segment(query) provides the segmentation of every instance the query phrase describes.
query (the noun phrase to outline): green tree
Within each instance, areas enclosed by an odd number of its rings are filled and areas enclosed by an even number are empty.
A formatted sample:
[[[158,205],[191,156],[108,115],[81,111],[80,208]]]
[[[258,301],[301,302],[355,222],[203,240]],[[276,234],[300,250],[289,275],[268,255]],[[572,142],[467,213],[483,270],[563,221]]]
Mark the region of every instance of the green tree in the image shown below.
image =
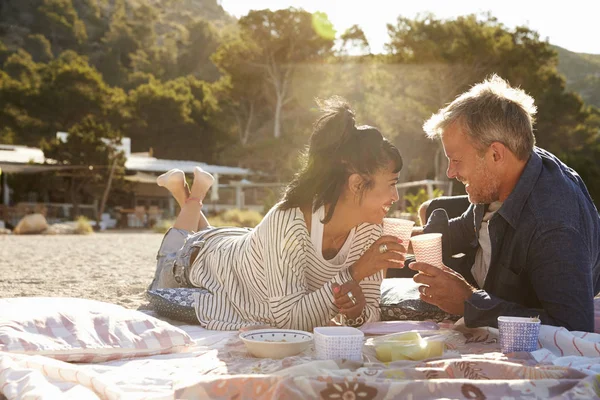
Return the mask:
[[[0,65],[3,65],[6,60],[10,54],[10,53],[2,40],[0,40]]]
[[[588,75],[580,81],[572,84],[571,88],[581,94],[582,98],[587,102],[585,103],[592,105],[596,107],[600,107],[600,76]]]
[[[98,45],[108,29],[109,23],[109,19],[107,15],[111,8],[110,4],[117,2],[113,0],[111,3],[104,0],[72,0],[73,7],[81,21],[83,21],[87,35],[87,41],[89,46],[84,47],[86,52],[94,51],[94,48]]]
[[[149,12],[141,13],[150,20],[138,21],[133,22],[127,15],[131,12],[124,2],[120,1],[115,3],[113,11],[110,17],[109,29],[102,39],[102,50],[94,58],[96,65],[110,85],[122,86],[127,81],[128,75],[132,67],[132,56],[145,45],[152,46],[155,36],[152,28],[155,21],[155,15]],[[141,29],[140,24],[146,27]]]
[[[223,42],[212,57],[213,60],[225,74],[219,83],[225,90],[222,103],[224,108],[234,117],[234,124],[241,147],[248,145],[252,133],[260,127],[260,123],[269,117],[264,113],[268,111],[264,92],[264,70],[253,63],[242,62],[241,60],[253,60],[259,57],[260,50],[254,42],[245,40],[237,36]]]
[[[340,37],[341,41],[340,52],[341,55],[347,55],[351,53],[357,52],[363,55],[367,55],[371,53],[370,49],[370,45],[368,40],[363,30],[357,25],[353,25],[344,32]]]
[[[450,20],[439,20],[429,13],[412,20],[400,17],[395,25],[387,25],[391,40],[388,46],[393,62],[418,66],[421,79],[404,93],[424,105],[429,112],[435,111],[458,94],[491,73],[497,73],[513,85],[522,87],[534,97],[539,110],[536,127],[538,144],[560,156],[576,147],[581,138],[575,133],[580,125],[585,123],[586,115],[581,99],[573,93],[566,91],[564,78],[556,71],[557,55],[547,42],[541,40],[536,32],[524,27],[508,29],[489,14],[482,17],[470,15]]]
[[[560,153],[561,158],[572,168],[580,174],[597,206],[597,208],[600,204],[600,168],[598,160],[600,160],[600,109],[590,106],[585,109],[586,115],[586,119],[584,123],[580,124],[574,132],[574,136],[578,137],[577,143],[579,143],[576,147]]]
[[[244,41],[254,43],[256,51],[254,58],[245,60],[241,59],[237,61],[245,65],[262,69],[262,81],[268,84],[270,89],[266,93],[273,105],[273,137],[278,138],[282,135],[282,123],[284,106],[294,99],[291,87],[295,72],[302,64],[322,61],[331,54],[335,36],[335,32],[324,13],[312,14],[302,10],[290,8],[276,11],[267,10],[251,11],[239,20],[240,36]]]
[[[132,117],[125,128],[125,132],[132,138],[133,148],[137,151],[148,151],[151,147],[155,156],[162,158],[187,159],[208,162],[213,161],[217,155],[215,149],[218,144],[217,134],[210,123],[212,114],[218,112],[218,103],[209,85],[192,77],[186,77],[163,83],[155,79],[130,91],[128,98],[128,107]]]
[[[9,56],[3,67],[4,71],[0,71],[0,123],[3,133],[3,141],[10,141],[18,136],[20,144],[37,145],[40,133],[45,123],[29,112],[37,107],[37,100],[40,87],[42,83],[39,70],[44,66],[34,62],[29,54],[20,49],[15,53]]]
[[[111,88],[105,84],[100,74],[88,64],[86,59],[71,51],[64,52],[56,59],[47,64],[33,62],[30,55],[23,50],[19,50],[8,58],[4,65],[4,70],[8,79],[3,79],[0,83],[0,120],[16,134],[22,144],[37,145],[40,139],[59,131],[66,131],[89,115],[95,115],[115,124],[121,121],[122,105],[125,101],[123,92],[118,89]]]
[[[72,126],[80,122],[89,115],[95,115],[100,117],[110,115],[111,109],[119,105],[112,102],[119,97],[118,92],[107,85],[99,72],[89,65],[86,59],[71,51],[67,51],[51,62],[41,71],[42,83],[40,90],[37,111],[39,118],[48,122],[49,128],[55,131],[62,130],[69,131]]]
[[[27,36],[24,44],[24,48],[32,57],[36,62],[48,62],[54,58],[52,51],[51,45],[47,38],[40,34],[36,34]]]
[[[551,46],[558,54],[559,63],[557,67],[559,72],[565,76],[567,83],[567,89],[575,91],[580,94],[585,103],[596,107],[600,107],[600,55],[596,54],[575,53],[557,46]]]
[[[5,72],[0,69],[0,105],[4,104],[4,107],[0,108],[0,126],[3,126],[0,129],[0,144],[10,144],[14,143],[16,136],[14,130],[14,121],[11,117],[5,101],[3,98],[6,94],[5,90],[3,90],[9,83],[12,79]]]
[[[87,39],[87,34],[85,25],[78,15],[74,8],[71,0],[40,0],[34,15],[34,20],[31,32],[41,34],[46,37],[58,52],[69,49],[78,49]]]
[[[213,82],[219,79],[220,73],[218,69],[211,60],[211,56],[215,53],[220,43],[220,38],[217,32],[211,23],[202,19],[192,21],[186,28],[186,36],[182,38],[177,57],[177,74],[181,76],[192,75],[197,78],[204,81]]]
[[[116,162],[115,172],[112,178],[113,185],[121,182],[124,175],[124,168],[125,158],[123,153],[118,150],[118,145],[121,137],[120,132],[113,129],[110,124],[98,121],[95,117],[89,116],[72,126],[65,140],[58,138],[50,140],[42,140],[41,145],[45,157],[54,160],[55,164],[66,167],[58,173],[65,178],[66,185],[64,189],[73,206],[71,218],[74,219],[79,216],[79,206],[83,200],[89,199],[99,200],[103,193],[109,176],[112,164]]]
[[[4,63],[3,69],[7,74],[12,79],[30,87],[34,87],[40,85],[40,79],[39,75],[40,65],[34,62],[30,54],[24,50],[20,49],[15,53],[11,54]]]

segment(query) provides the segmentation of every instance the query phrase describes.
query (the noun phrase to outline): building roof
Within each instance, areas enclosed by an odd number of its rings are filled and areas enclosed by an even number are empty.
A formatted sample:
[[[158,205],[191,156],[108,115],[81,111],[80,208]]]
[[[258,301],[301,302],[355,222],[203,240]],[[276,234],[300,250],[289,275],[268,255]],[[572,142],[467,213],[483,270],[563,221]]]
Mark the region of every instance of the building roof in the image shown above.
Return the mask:
[[[5,173],[27,173],[42,172],[51,169],[55,169],[56,167],[45,166],[39,165],[44,162],[44,155],[41,149],[24,146],[0,144],[0,170]]]
[[[186,173],[193,173],[195,167],[199,166],[209,173],[214,174],[246,176],[252,173],[250,170],[244,168],[224,166],[215,165],[211,165],[194,161],[158,159],[147,155],[147,153],[132,153],[127,159],[125,166],[127,170],[147,172],[162,173],[175,168],[180,169]]]
[[[157,179],[157,175],[138,171],[133,175],[125,175],[124,179],[131,182],[142,183],[146,183],[155,184]]]
[[[125,165],[125,169],[132,171],[138,171],[150,173],[162,173],[174,168],[180,169],[186,173],[193,173],[194,167],[199,166],[211,174],[217,174],[235,176],[247,176],[253,174],[250,170],[243,168],[207,164],[194,161],[158,159],[147,155],[147,153],[132,153],[128,155]],[[55,169],[69,168],[65,166],[48,165],[52,160],[45,159],[42,149],[18,145],[8,145],[0,144],[0,168],[6,173],[29,173],[40,172]]]
[[[24,146],[16,145],[10,145],[0,144],[0,162],[25,164],[28,163],[43,163],[45,159],[43,151],[41,149]]]

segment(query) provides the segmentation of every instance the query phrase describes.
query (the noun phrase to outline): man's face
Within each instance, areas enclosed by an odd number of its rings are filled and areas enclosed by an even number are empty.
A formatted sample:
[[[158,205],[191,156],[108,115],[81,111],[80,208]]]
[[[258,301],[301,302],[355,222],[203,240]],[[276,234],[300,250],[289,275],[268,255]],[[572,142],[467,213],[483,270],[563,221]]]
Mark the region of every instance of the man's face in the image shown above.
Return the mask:
[[[445,152],[449,162],[447,172],[447,176],[451,179],[455,178],[464,184],[470,202],[474,204],[482,203],[487,204],[498,200],[499,196],[500,180],[493,166],[492,155],[491,149],[486,149],[485,153],[481,156],[468,137],[459,123],[453,123],[444,132],[442,136],[442,141]]]

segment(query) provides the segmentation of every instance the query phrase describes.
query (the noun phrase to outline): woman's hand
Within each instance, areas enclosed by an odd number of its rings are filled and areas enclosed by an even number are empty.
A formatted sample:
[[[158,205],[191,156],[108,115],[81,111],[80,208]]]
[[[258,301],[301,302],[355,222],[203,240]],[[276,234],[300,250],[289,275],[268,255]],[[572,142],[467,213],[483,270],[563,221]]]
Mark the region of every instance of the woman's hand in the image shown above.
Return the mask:
[[[404,264],[406,249],[405,244],[400,244],[398,237],[386,235],[381,237],[361,256],[357,262],[350,267],[350,272],[354,281],[359,282],[363,279],[376,273],[380,270],[390,268],[403,268]]]
[[[348,281],[342,285],[332,284],[335,305],[339,308],[340,313],[351,319],[356,319],[361,315],[363,310],[366,305],[366,301],[362,289],[358,283],[354,281]],[[352,300],[353,297],[354,303]]]

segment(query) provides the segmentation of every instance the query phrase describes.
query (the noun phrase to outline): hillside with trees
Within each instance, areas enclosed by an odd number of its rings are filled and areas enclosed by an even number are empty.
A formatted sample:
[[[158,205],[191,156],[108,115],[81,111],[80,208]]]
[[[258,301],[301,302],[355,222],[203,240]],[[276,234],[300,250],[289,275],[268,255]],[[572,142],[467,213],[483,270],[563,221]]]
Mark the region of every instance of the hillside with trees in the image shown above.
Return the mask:
[[[559,62],[557,67],[559,72],[565,76],[568,89],[579,93],[584,101],[588,104],[600,107],[600,55],[571,52],[557,46],[551,46],[558,54],[558,58]]]
[[[406,160],[401,180],[442,177],[445,163],[440,145],[426,139],[420,126],[429,115],[473,84],[495,72],[534,95],[539,111],[536,127],[537,142],[571,164],[582,175],[595,199],[600,199],[600,126],[598,72],[598,57],[565,52],[540,39],[538,33],[525,27],[508,28],[491,15],[467,15],[446,21],[427,14],[410,20],[401,16],[388,26],[389,40],[386,54],[372,55],[365,35],[357,24],[345,32],[336,32],[326,15],[292,8],[283,10],[255,10],[235,21],[213,0],[5,0],[0,3],[0,142],[41,146],[61,162],[69,163],[68,146],[55,141],[56,131],[77,132],[77,147],[81,152],[97,150],[97,138],[104,134],[117,141],[124,136],[132,138],[133,151],[150,151],[158,158],[184,159],[248,167],[268,173],[281,180],[287,180],[297,168],[297,155],[305,146],[315,114],[315,98],[341,94],[355,106],[359,121],[377,126],[397,144]],[[109,165],[117,154],[96,158]]]

